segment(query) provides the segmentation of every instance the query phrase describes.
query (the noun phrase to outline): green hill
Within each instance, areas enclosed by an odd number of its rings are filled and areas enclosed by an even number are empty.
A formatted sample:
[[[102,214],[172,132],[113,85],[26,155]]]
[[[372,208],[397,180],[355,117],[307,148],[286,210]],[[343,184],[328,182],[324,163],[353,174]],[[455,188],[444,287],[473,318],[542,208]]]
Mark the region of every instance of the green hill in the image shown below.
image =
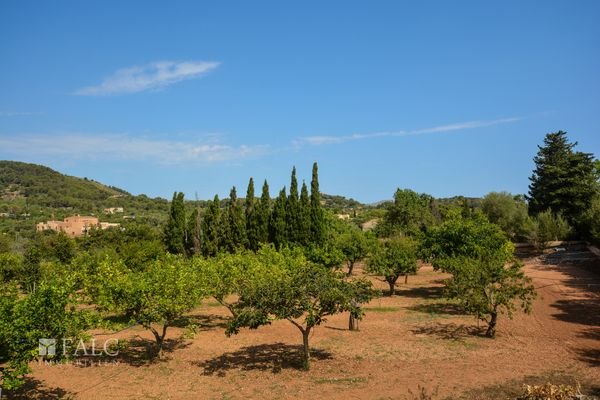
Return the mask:
[[[0,161],[0,233],[19,232],[24,233],[33,232],[35,223],[48,219],[61,219],[68,215],[79,214],[97,215],[104,221],[120,222],[124,217],[148,220],[154,223],[160,222],[165,218],[168,207],[167,200],[159,198],[151,199],[144,195],[134,196],[119,188],[104,185],[93,180],[64,175],[45,166],[13,161]],[[104,214],[104,208],[123,207],[123,213],[113,214]]]
[[[0,195],[3,200],[16,200],[22,198],[27,199],[29,203],[42,206],[58,208],[63,207],[86,207],[91,203],[98,203],[111,198],[131,195],[123,190],[106,186],[91,180],[64,175],[44,166],[12,161],[0,161]]]

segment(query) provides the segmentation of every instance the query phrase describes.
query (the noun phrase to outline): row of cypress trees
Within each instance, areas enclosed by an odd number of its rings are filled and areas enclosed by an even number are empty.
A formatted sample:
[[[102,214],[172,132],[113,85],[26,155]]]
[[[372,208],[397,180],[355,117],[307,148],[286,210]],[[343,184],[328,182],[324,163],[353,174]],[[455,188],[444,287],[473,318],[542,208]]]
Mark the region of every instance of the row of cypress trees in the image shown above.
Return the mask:
[[[253,177],[249,181],[246,196],[243,202],[238,198],[235,186],[231,189],[226,205],[223,209],[218,195],[203,209],[195,208],[190,216],[186,215],[184,193],[174,193],[168,220],[164,230],[164,239],[167,250],[172,253],[192,255],[200,253],[205,256],[214,256],[220,252],[233,252],[241,248],[257,250],[262,243],[272,243],[278,248],[295,245],[308,246],[323,243],[325,236],[326,224],[321,202],[318,177],[318,164],[313,163],[310,195],[307,185],[304,181],[299,191],[295,166],[292,170],[289,193],[286,193],[286,187],[282,188],[275,200],[271,199],[268,182],[264,180],[261,197],[255,197],[255,187]]]

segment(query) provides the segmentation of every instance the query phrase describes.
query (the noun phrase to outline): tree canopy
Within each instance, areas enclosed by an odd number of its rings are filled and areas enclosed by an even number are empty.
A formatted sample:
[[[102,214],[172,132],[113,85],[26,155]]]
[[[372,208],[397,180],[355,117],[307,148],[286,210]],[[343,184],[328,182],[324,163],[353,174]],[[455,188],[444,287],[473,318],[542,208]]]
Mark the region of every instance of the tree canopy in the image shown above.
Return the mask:
[[[476,214],[471,218],[465,218],[457,213],[439,226],[431,229],[426,236],[422,249],[434,266],[452,275],[446,282],[446,296],[459,302],[465,310],[486,321],[488,325],[486,336],[495,337],[498,313],[505,312],[510,318],[517,305],[525,312],[530,312],[532,302],[535,296],[535,291],[530,278],[523,273],[521,263],[514,258],[514,247],[500,227],[487,221],[482,215]]]
[[[534,215],[549,209],[556,214],[562,214],[575,229],[575,233],[581,237],[586,237],[589,233],[584,216],[586,210],[591,207],[593,199],[598,193],[599,188],[598,181],[599,177],[593,154],[573,150],[578,142],[570,142],[567,137],[567,133],[563,131],[546,134],[543,145],[538,147],[538,154],[534,157],[535,167],[530,180],[528,199],[529,203],[529,211]]]

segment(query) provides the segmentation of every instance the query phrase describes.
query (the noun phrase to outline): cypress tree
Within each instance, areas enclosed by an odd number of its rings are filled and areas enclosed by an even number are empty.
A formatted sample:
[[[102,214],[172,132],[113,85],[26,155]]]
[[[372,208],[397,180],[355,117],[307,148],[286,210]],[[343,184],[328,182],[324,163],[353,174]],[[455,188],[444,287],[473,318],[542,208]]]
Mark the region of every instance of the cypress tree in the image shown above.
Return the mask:
[[[245,212],[246,222],[247,244],[249,249],[256,251],[258,248],[260,232],[259,231],[259,214],[260,210],[258,209],[255,194],[254,183],[253,178],[250,178],[248,185],[245,201]]]
[[[186,232],[186,222],[184,198],[184,194],[181,192],[174,192],[169,213],[169,218],[164,230],[164,242],[168,252],[175,254],[185,254]]]
[[[269,231],[270,231],[270,241],[275,245],[277,249],[284,247],[287,243],[286,205],[287,201],[286,190],[284,186],[280,192],[276,200],[275,199],[273,210],[271,215]]]
[[[266,178],[263,184],[261,197],[258,206],[257,210],[258,238],[259,243],[269,243],[269,228],[271,213],[271,200],[269,190],[269,186]]]
[[[245,230],[246,224],[243,209],[238,200],[235,186],[230,190],[229,202],[224,222],[225,231],[224,240],[224,248],[230,252],[235,252],[240,247],[245,247],[247,243],[246,228]]]
[[[311,233],[310,200],[310,199],[306,183],[303,182],[301,191],[300,200],[299,211],[299,222],[298,226],[299,234],[299,243],[303,245],[307,245],[310,243]]]
[[[199,208],[197,206],[193,211],[188,221],[188,227],[186,237],[187,237],[186,248],[188,255],[195,255],[199,253],[201,249],[201,224]]]
[[[218,195],[215,195],[213,201],[209,201],[207,208],[201,222],[201,230],[203,241],[202,239],[201,246],[202,254],[208,257],[217,255],[218,252],[221,246],[221,220],[220,201]]]
[[[318,172],[318,166],[316,162],[314,162],[312,170],[310,206],[310,216],[311,238],[312,243],[319,245],[323,243],[325,239],[325,235],[326,227],[324,213],[321,204],[321,198],[319,189]]]
[[[298,185],[295,165],[292,170],[290,188],[289,196],[288,196],[286,204],[286,214],[287,236],[290,243],[300,243],[300,229],[299,227],[300,211],[298,189]]]

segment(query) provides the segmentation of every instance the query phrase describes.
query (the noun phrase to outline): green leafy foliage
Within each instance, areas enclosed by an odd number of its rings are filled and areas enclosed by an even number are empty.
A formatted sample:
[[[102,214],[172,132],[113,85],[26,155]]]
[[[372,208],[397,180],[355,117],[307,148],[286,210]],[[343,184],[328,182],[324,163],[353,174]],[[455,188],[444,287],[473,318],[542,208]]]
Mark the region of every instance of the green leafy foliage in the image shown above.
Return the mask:
[[[184,198],[184,194],[181,192],[178,193],[174,193],[170,207],[169,216],[164,232],[164,239],[166,250],[173,254],[185,254],[186,250],[186,228],[187,228]]]
[[[257,219],[258,243],[268,243],[269,239],[269,227],[271,211],[271,200],[269,190],[269,185],[266,179],[263,184],[261,196],[260,201],[257,208]]]
[[[481,208],[484,214],[488,217],[489,221],[500,226],[512,241],[522,241],[527,239],[529,227],[527,204],[522,196],[514,196],[507,192],[490,192],[482,200]]]
[[[197,305],[205,297],[209,296],[208,276],[192,266],[191,262],[179,256],[167,255],[151,263],[142,271],[131,271],[121,262],[107,259],[101,262],[92,282],[87,281],[88,289],[92,301],[103,309],[115,312],[120,312],[130,316],[131,321],[139,324],[152,332],[156,341],[156,355],[161,357],[165,336],[169,327]]]
[[[524,275],[521,264],[513,257],[514,248],[500,227],[487,221],[482,215],[477,214],[472,218],[465,218],[457,214],[429,232],[423,244],[423,253],[427,255],[435,267],[453,275],[446,283],[447,287],[446,294],[449,298],[457,300],[466,311],[474,314],[488,323],[487,336],[495,337],[498,313],[505,312],[510,318],[517,305],[526,313],[530,312],[532,302],[535,297],[535,291],[530,278]]]
[[[285,214],[287,237],[289,243],[297,244],[302,241],[300,229],[300,208],[298,184],[295,167],[293,167],[291,177],[289,193],[287,198]]]
[[[222,223],[224,232],[222,244],[224,251],[235,252],[237,249],[246,247],[247,243],[246,226],[244,211],[237,197],[236,187],[232,187],[229,198],[227,210],[222,216]]]
[[[345,281],[342,275],[328,268],[309,262],[298,252],[286,251],[275,256],[280,260],[269,260],[270,272],[259,279],[248,281],[248,286],[241,291],[239,301],[236,305],[236,315],[227,328],[228,335],[238,333],[241,327],[257,328],[275,319],[285,319],[298,328],[303,335],[304,366],[307,370],[310,365],[310,357],[309,336],[312,329],[324,322],[327,317],[347,310],[357,316],[361,316],[360,304],[369,301],[374,294],[368,281],[361,280],[353,281]]]
[[[0,283],[6,283],[10,281],[14,281],[23,276],[23,257],[18,254],[14,253],[6,252],[0,252]]]
[[[261,240],[260,223],[260,206],[257,206],[257,202],[255,198],[255,191],[253,178],[250,178],[245,199],[245,209],[244,207],[246,225],[247,241],[248,248],[255,251],[258,249]]]
[[[201,225],[200,208],[196,206],[187,220],[186,239],[185,247],[187,255],[192,256],[200,253],[201,239]]]
[[[202,216],[201,225],[202,236],[201,247],[201,251],[204,256],[215,256],[219,251],[222,241],[222,234],[220,202],[218,197],[216,194],[213,201],[209,202]]]
[[[304,247],[304,253],[307,259],[314,263],[324,266],[330,269],[338,269],[346,259],[342,250],[332,242],[327,242],[320,246],[312,246]]]
[[[352,228],[347,232],[340,234],[337,239],[337,246],[343,254],[348,268],[348,276],[352,275],[355,263],[367,257],[374,245],[374,241],[368,239],[366,235],[360,230],[356,228]]]
[[[592,154],[574,151],[574,147],[578,144],[569,142],[565,131],[546,134],[543,146],[538,146],[538,152],[534,159],[535,168],[531,177],[528,196],[530,213],[534,215],[549,209],[555,214],[562,214],[574,229],[577,236],[586,238],[589,234],[585,221],[584,214],[590,207],[599,190],[598,179],[598,171]]]
[[[303,182],[300,195],[299,214],[297,230],[298,234],[298,244],[302,245],[306,245],[310,244],[311,235],[310,202],[310,198],[307,186],[305,182]]]
[[[529,221],[529,232],[528,237],[529,241],[535,245],[538,249],[542,250],[547,247],[547,242],[567,239],[571,231],[571,229],[568,223],[560,214],[558,215],[555,214],[549,209],[539,213]]]
[[[286,205],[287,201],[285,187],[280,190],[279,194],[274,203],[273,210],[270,217],[269,232],[270,241],[279,249],[285,247],[288,243],[286,215]]]
[[[388,205],[386,214],[382,223],[377,228],[379,235],[388,237],[399,234],[413,236],[417,235],[424,231],[429,227],[435,224],[435,218],[432,211],[433,207],[433,197],[426,194],[419,194],[409,189],[398,189],[394,195],[394,201]]]
[[[326,236],[327,230],[324,213],[321,203],[321,195],[319,187],[318,166],[315,161],[312,168],[311,190],[310,203],[310,216],[311,238],[311,243],[317,244],[322,243]]]
[[[594,199],[590,208],[585,214],[585,218],[589,226],[590,238],[595,245],[600,246],[600,194],[594,198]]]
[[[2,371],[2,387],[9,389],[14,389],[22,385],[24,375],[30,372],[29,362],[38,357],[39,340],[44,338],[57,339],[55,360],[63,357],[63,338],[77,338],[85,327],[82,322],[81,312],[77,310],[74,281],[68,277],[54,276],[39,282],[34,291],[24,295],[20,295],[14,283],[2,284],[0,295],[0,361],[7,362]]]
[[[368,260],[367,265],[367,272],[374,275],[382,276],[389,286],[389,296],[395,295],[395,288],[398,278],[403,275],[415,274],[417,271],[417,244],[413,239],[406,237],[400,237],[388,240],[376,242],[371,255]]]

